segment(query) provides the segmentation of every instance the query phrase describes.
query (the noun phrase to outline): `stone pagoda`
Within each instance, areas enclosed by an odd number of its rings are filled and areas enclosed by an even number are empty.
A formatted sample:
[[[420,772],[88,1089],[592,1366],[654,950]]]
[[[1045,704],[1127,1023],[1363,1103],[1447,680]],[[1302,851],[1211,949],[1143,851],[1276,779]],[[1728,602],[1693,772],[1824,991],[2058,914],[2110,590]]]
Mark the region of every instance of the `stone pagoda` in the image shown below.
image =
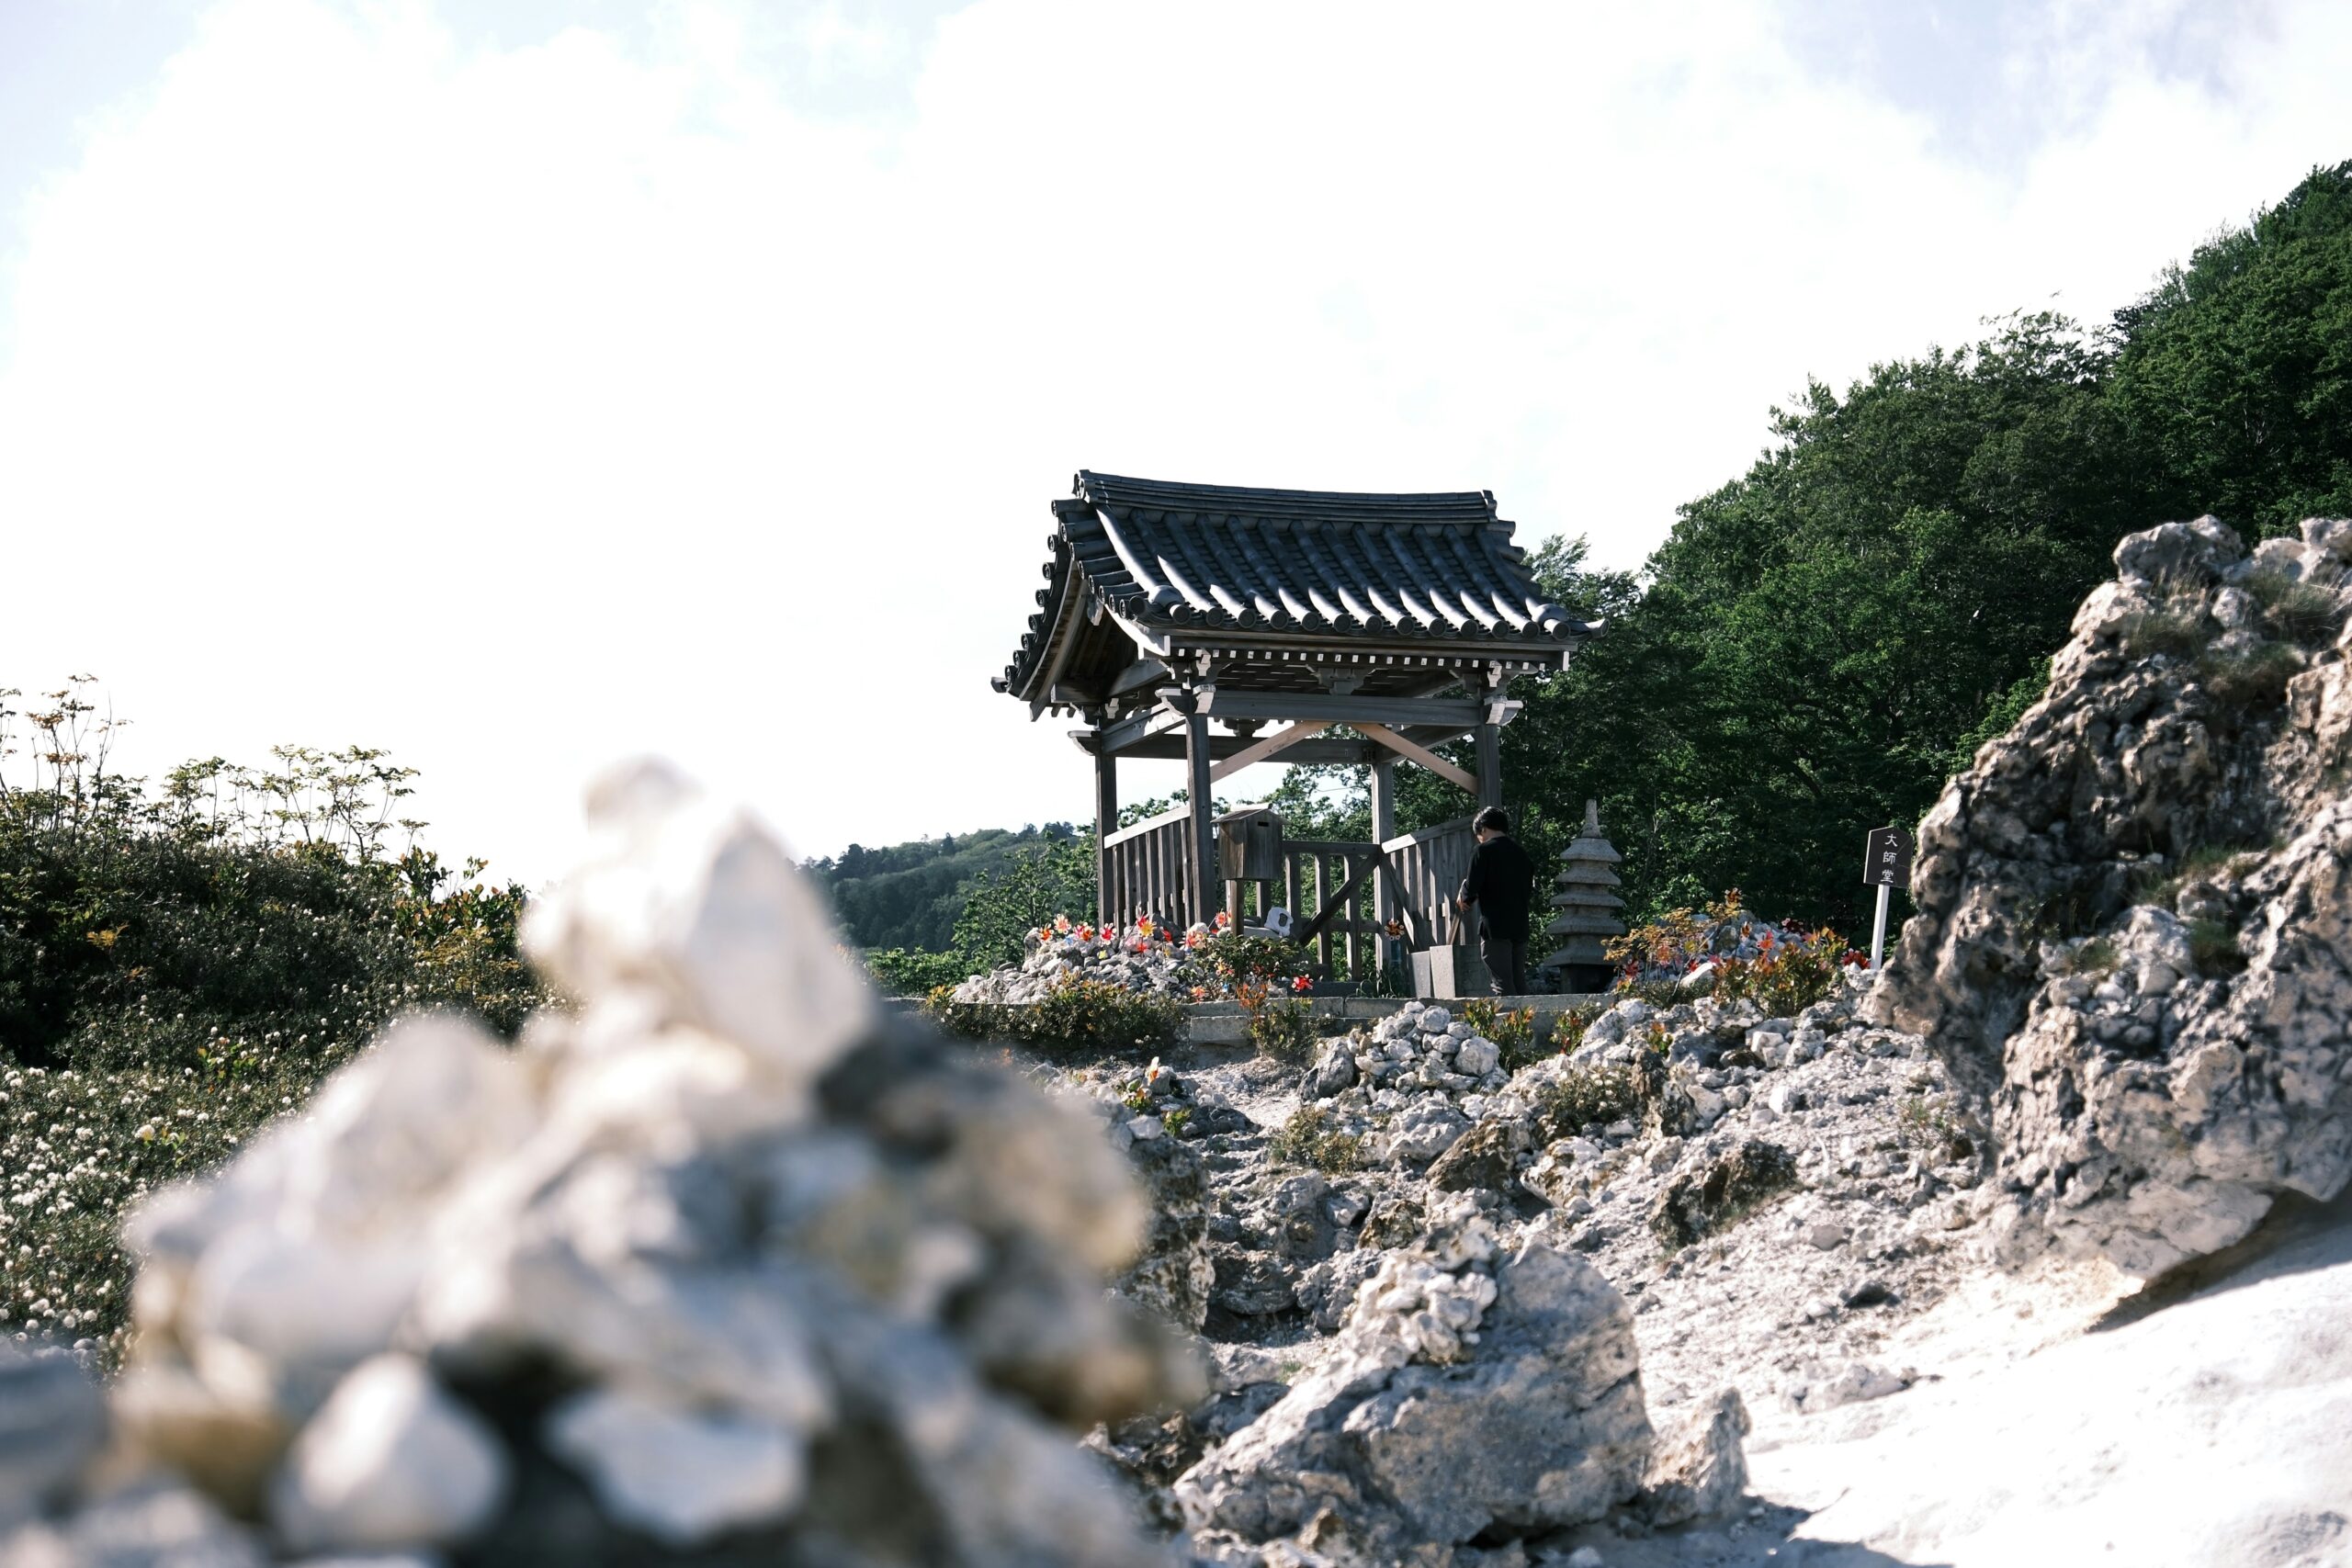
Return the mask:
[[[1550,903],[1559,913],[1545,929],[1546,935],[1565,939],[1562,946],[1542,961],[1542,967],[1560,970],[1562,990],[1577,992],[1607,989],[1612,969],[1604,949],[1609,939],[1625,933],[1627,927],[1620,916],[1624,902],[1614,891],[1621,884],[1614,869],[1623,857],[1601,835],[1595,801],[1588,799],[1583,830],[1560,854],[1565,867],[1555,877],[1555,892]]]

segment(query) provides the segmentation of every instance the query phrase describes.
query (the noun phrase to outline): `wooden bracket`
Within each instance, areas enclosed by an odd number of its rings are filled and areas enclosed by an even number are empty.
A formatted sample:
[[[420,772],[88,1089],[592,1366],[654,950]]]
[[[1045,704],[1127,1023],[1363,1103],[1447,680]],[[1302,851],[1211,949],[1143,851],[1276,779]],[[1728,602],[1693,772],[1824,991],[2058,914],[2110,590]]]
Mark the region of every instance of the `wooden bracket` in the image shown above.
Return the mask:
[[[1352,727],[1364,737],[1435,773],[1474,795],[1479,793],[1478,780],[1472,774],[1457,767],[1385,726],[1374,723],[1357,722]]]
[[[1221,782],[1247,766],[1264,761],[1292,745],[1331,728],[1329,721],[1306,721],[1295,724],[1275,734],[1257,740],[1216,765],[1210,774],[1212,783]]]

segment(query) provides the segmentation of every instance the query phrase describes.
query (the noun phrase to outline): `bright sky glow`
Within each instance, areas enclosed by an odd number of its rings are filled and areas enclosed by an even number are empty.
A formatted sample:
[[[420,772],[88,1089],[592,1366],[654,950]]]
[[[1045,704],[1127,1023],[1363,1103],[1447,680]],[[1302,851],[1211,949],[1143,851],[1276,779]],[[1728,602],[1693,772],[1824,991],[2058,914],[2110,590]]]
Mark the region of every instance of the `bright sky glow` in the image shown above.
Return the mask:
[[[1178,479],[1350,489],[1493,489],[1526,539],[1585,531],[1606,563],[1638,562],[1687,501],[1736,476],[1765,441],[1767,410],[1804,383],[1974,336],[1981,317],[2048,304],[2095,320],[2144,289],[2158,266],[2352,149],[2352,8],[2333,2],[1668,6],[1121,6],[1035,0],[920,6],[288,0],[23,0],[0,10],[0,684],[32,689],[94,670],[134,724],[124,755],[140,770],[203,753],[257,760],[274,740],[383,745],[423,770],[431,842],[536,882],[560,869],[584,773],[621,752],[652,747],[762,807],[804,852],[1089,814],[1091,773],[1063,732],[989,690],[1033,606],[1052,500],[1080,467]],[[1136,766],[1130,796],[1174,786],[1170,764]]]

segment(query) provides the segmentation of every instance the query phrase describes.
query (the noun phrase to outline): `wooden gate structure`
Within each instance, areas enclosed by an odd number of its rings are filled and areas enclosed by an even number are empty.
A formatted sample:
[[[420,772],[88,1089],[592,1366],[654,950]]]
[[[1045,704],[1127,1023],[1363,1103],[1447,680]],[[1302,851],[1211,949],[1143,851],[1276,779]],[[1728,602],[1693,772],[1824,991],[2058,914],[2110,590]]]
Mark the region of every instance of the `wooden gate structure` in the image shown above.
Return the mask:
[[[1521,705],[1506,696],[1513,678],[1565,668],[1577,644],[1600,629],[1543,598],[1489,491],[1377,495],[1162,483],[1080,471],[1071,498],[1055,502],[1042,589],[1015,657],[992,686],[1027,704],[1033,720],[1049,714],[1083,719],[1072,739],[1095,760],[1099,910],[1105,920],[1148,912],[1181,924],[1208,918],[1221,901],[1212,818],[1189,807],[1116,830],[1120,758],[1183,760],[1190,802],[1207,804],[1216,783],[1259,761],[1370,764],[1374,842],[1286,842],[1283,886],[1292,907],[1315,912],[1306,935],[1329,964],[1342,948],[1359,974],[1360,942],[1406,909],[1430,915],[1448,899],[1469,858],[1468,818],[1406,836],[1396,832],[1396,769],[1401,761],[1437,772],[1479,805],[1502,803],[1498,733]],[[1433,749],[1469,737],[1476,768],[1458,768]],[[1369,879],[1374,917],[1359,919],[1353,899]]]

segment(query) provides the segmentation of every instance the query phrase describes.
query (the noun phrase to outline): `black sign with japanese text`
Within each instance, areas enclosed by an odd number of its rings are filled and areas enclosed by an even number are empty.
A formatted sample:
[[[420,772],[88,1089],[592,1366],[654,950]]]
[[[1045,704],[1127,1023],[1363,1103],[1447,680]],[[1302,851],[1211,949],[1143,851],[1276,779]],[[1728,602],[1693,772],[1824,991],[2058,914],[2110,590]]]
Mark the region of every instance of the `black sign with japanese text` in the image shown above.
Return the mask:
[[[1914,847],[1909,835],[1901,829],[1890,826],[1871,830],[1867,836],[1864,882],[1866,886],[1906,887],[1912,863]]]

